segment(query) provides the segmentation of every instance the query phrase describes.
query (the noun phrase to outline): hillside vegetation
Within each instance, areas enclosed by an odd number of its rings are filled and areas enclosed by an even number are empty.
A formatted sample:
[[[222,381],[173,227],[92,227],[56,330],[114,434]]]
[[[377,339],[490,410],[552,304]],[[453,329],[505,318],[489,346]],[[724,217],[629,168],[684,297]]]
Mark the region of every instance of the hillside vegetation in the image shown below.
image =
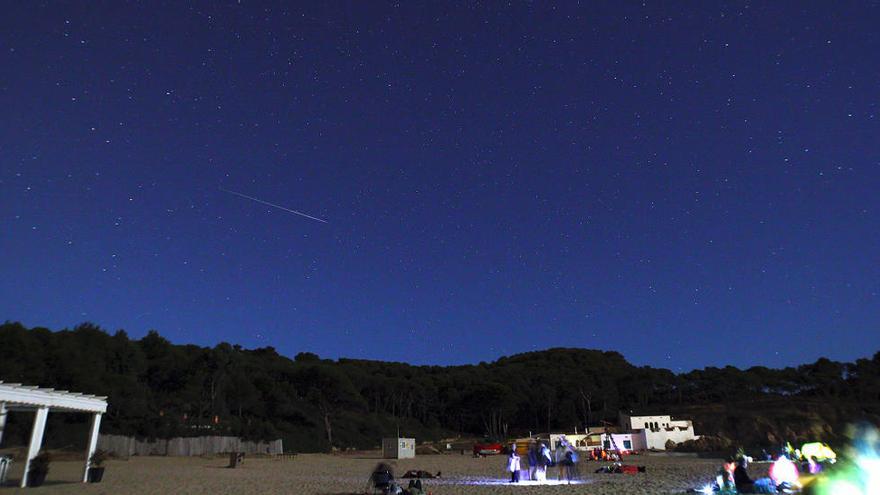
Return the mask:
[[[71,330],[53,331],[8,322],[0,326],[0,380],[109,396],[109,408],[101,431],[143,437],[169,437],[221,433],[261,439],[283,438],[287,450],[320,451],[336,448],[373,448],[381,438],[397,432],[424,440],[460,435],[502,438],[534,431],[566,430],[616,419],[619,411],[670,413],[695,420],[697,433],[718,436],[736,444],[753,446],[819,439],[834,442],[841,437],[847,424],[861,419],[880,424],[880,351],[871,358],[845,364],[824,359],[794,368],[708,368],[678,375],[666,369],[632,366],[617,352],[580,349],[553,349],[505,357],[490,363],[444,367],[349,359],[327,360],[302,352],[290,360],[270,347],[250,350],[224,343],[208,348],[191,345],[174,345],[155,332],[134,341],[122,330],[112,334],[86,323]],[[76,442],[86,418],[59,414],[50,416],[49,443],[61,447]],[[4,443],[23,439],[28,430],[24,414],[13,414]]]

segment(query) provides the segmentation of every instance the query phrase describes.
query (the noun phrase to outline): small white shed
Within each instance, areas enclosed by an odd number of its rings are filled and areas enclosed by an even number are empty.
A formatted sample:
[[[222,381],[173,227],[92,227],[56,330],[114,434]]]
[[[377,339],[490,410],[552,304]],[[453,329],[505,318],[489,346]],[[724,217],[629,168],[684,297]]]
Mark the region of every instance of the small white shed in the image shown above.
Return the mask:
[[[415,458],[415,438],[397,438],[383,438],[382,443],[383,458],[390,459],[396,459]]]

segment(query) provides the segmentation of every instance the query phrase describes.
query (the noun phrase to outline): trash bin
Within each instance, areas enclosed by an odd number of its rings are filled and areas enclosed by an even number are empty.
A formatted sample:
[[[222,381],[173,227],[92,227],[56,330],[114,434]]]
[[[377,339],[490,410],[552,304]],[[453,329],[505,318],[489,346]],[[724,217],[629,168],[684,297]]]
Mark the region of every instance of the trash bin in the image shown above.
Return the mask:
[[[0,456],[0,486],[2,486],[6,481],[9,466],[12,461],[12,457],[8,456]]]

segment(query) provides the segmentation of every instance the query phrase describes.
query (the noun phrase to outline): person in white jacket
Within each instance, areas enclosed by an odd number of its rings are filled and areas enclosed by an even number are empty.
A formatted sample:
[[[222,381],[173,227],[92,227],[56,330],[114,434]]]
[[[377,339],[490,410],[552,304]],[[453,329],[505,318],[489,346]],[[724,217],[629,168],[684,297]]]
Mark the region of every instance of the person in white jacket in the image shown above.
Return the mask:
[[[511,448],[511,452],[509,457],[507,460],[507,469],[511,474],[511,478],[510,482],[515,483],[519,481],[519,473],[521,466],[521,461],[519,456],[516,451],[516,446],[512,444]]]

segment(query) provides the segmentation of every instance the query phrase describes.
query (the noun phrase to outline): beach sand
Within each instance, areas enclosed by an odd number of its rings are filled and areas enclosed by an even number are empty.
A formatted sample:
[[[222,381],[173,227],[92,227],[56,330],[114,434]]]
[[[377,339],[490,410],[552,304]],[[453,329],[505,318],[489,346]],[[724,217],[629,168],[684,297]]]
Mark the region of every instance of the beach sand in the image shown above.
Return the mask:
[[[148,494],[168,494],[245,495],[274,493],[335,495],[363,493],[369,473],[379,460],[377,456],[302,454],[290,460],[248,458],[238,469],[225,468],[228,458],[136,457],[126,460],[112,460],[106,463],[104,481],[99,484],[83,484],[74,482],[81,476],[82,463],[73,461],[52,462],[46,484],[40,488],[23,490],[4,487],[0,494]],[[515,495],[564,494],[587,494],[604,495],[635,494],[639,495],[680,493],[708,482],[720,465],[719,460],[653,455],[629,456],[624,463],[647,466],[647,472],[633,475],[593,473],[603,463],[585,462],[580,463],[581,484],[557,486],[512,485],[505,482],[508,475],[503,469],[505,456],[474,458],[464,455],[427,455],[412,459],[391,461],[398,477],[411,468],[435,473],[442,470],[443,478],[423,481],[426,489],[435,495],[494,494]],[[754,465],[750,470],[755,478],[766,472],[766,466]],[[20,478],[22,465],[14,462],[10,479]],[[554,478],[556,473],[551,469],[548,477]]]

